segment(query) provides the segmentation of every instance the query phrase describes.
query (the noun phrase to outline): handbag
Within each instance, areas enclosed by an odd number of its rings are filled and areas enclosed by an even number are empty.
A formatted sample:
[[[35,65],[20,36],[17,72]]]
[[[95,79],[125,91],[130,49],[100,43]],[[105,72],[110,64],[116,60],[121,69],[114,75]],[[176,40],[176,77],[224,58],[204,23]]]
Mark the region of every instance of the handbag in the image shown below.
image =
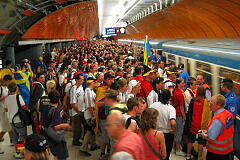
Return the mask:
[[[50,123],[44,130],[46,138],[50,140],[52,142],[56,143],[60,143],[64,141],[65,141],[64,134],[64,130],[55,130],[53,125],[52,124],[52,115],[55,108],[56,107],[52,107],[49,112],[48,115],[48,122]]]
[[[154,150],[154,149],[149,142],[145,135],[145,133],[144,135],[141,129],[141,133],[145,141],[148,145],[151,151],[161,160],[163,160],[162,156]]]
[[[33,122],[32,115],[28,109],[25,109],[21,107],[19,96],[21,95],[17,94],[19,95],[16,95],[16,97],[18,108],[18,112],[13,116],[12,120],[12,124],[16,127],[18,127],[14,125],[14,121],[15,117],[19,115],[21,122],[22,127],[29,126],[27,125],[32,125]]]

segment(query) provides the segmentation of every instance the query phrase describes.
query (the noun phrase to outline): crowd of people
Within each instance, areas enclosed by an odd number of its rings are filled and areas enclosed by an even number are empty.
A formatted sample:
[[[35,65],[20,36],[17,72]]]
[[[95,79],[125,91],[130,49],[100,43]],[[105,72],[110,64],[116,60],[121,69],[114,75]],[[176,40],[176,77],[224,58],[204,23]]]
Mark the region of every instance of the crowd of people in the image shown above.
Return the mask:
[[[220,86],[225,95],[212,95],[210,86],[206,85],[204,74],[199,74],[195,77],[190,77],[184,70],[184,65],[166,64],[166,60],[161,51],[148,58],[148,65],[143,65],[143,52],[137,50],[131,45],[108,41],[92,41],[79,44],[74,44],[62,49],[56,48],[50,53],[51,61],[46,65],[42,56],[34,65],[26,58],[21,65],[11,66],[11,61],[6,61],[6,68],[1,70],[0,111],[1,126],[0,141],[4,140],[4,135],[8,131],[11,143],[16,149],[15,158],[23,158],[33,160],[46,160],[50,158],[48,148],[56,160],[66,160],[69,156],[66,139],[63,131],[72,130],[72,145],[79,146],[81,155],[90,157],[93,150],[100,150],[99,159],[103,160],[107,159],[120,160],[125,158],[137,160],[154,159],[169,160],[170,155],[174,154],[190,159],[194,158],[194,151],[192,146],[197,140],[198,148],[197,160],[202,160],[204,145],[207,149],[207,160],[230,160],[233,156],[234,119],[238,112],[239,103],[237,95],[232,91],[233,83],[232,79],[223,79]],[[29,119],[33,134],[27,136],[27,125],[29,125],[25,119]],[[25,148],[23,153],[21,150],[21,143]],[[4,153],[5,149],[1,148],[0,153]],[[100,139],[100,144],[95,140]]]

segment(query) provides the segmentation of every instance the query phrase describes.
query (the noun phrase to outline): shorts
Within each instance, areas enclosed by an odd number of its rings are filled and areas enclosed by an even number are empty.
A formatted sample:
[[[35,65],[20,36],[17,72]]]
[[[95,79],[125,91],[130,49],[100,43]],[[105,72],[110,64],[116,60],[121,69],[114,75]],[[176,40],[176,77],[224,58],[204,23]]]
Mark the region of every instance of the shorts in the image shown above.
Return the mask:
[[[64,160],[68,158],[69,156],[68,150],[66,142],[56,143],[52,143],[48,141],[49,146],[50,150],[53,155],[53,156],[58,158],[58,160]]]
[[[188,142],[193,143],[197,140],[198,144],[203,145],[207,144],[206,143],[206,140],[204,139],[199,136],[198,137],[197,139],[197,134],[189,132],[188,135]]]
[[[18,142],[22,142],[26,139],[27,135],[27,126],[23,127],[22,128],[22,124],[20,123],[17,123],[13,124],[15,125],[11,124],[12,128],[12,142],[14,145],[18,143]]]
[[[103,143],[108,144],[110,142],[110,138],[109,137],[106,129],[105,128],[107,121],[105,120],[101,120],[101,122],[102,128],[101,126],[102,132],[102,142],[105,142]]]
[[[184,126],[184,121],[183,117],[176,117],[177,131],[176,130],[175,142],[177,143],[181,143],[182,137]]]
[[[1,126],[1,131],[3,132],[7,132],[11,131],[11,126],[9,120],[7,116],[7,113],[3,111],[0,111]]]

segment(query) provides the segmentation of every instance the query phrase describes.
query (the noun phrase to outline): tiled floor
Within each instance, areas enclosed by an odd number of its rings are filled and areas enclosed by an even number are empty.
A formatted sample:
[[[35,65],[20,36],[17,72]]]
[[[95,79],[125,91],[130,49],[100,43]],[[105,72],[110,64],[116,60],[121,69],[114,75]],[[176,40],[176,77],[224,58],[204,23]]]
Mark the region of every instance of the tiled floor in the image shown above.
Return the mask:
[[[72,146],[71,144],[72,140],[72,133],[68,131],[67,131],[65,135],[65,136],[67,140],[69,153],[70,157],[69,156],[68,160],[97,160],[99,156],[100,152],[100,150],[89,152],[93,155],[91,157],[87,157],[81,156],[80,149],[80,148],[76,146]],[[10,146],[9,137],[7,133],[4,137],[5,140],[4,141],[0,143],[0,149],[4,151],[5,153],[0,155],[0,160],[15,160],[15,158],[13,158],[13,154],[15,153],[15,148]],[[171,160],[185,160],[185,158],[174,155],[171,155]],[[53,159],[52,155],[50,159],[53,160]],[[29,128],[28,131],[30,130]]]

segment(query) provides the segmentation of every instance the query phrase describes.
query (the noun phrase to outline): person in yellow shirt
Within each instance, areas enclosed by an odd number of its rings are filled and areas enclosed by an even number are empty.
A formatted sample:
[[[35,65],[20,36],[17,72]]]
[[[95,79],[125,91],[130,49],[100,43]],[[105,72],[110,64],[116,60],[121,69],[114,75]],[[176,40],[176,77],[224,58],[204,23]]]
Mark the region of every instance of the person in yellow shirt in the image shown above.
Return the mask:
[[[7,60],[5,64],[6,64],[6,68],[2,69],[0,72],[0,79],[2,80],[5,75],[10,75],[12,77],[13,81],[15,80],[14,77],[15,70],[12,68],[12,64],[11,60]]]

